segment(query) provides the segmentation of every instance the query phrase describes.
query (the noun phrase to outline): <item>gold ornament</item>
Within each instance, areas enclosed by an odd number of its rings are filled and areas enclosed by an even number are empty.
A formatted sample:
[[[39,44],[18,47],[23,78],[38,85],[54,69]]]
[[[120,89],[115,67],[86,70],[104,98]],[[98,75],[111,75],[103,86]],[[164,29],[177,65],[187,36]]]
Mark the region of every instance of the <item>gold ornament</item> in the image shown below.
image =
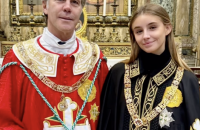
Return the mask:
[[[91,105],[91,110],[89,111],[90,115],[90,119],[93,120],[94,123],[98,118],[98,115],[101,113],[98,111],[98,107],[100,106],[96,106],[96,103],[93,104],[95,105]]]
[[[88,92],[90,88],[90,86],[92,82],[93,81],[87,80],[86,80],[78,90],[78,93],[80,97],[83,101],[85,100]],[[95,99],[96,95],[96,88],[94,84],[91,91],[91,94],[89,95],[88,102],[90,102]]]
[[[172,108],[175,107],[179,107],[180,105],[183,101],[183,99],[181,91],[178,89],[177,88],[175,95],[174,96],[167,106],[168,107]],[[170,92],[172,87],[170,86],[166,88],[163,98],[164,97],[168,94],[166,93],[169,93]]]
[[[60,101],[58,105],[58,109],[61,111],[65,111],[68,107],[68,105],[65,98],[65,95],[62,93]]]

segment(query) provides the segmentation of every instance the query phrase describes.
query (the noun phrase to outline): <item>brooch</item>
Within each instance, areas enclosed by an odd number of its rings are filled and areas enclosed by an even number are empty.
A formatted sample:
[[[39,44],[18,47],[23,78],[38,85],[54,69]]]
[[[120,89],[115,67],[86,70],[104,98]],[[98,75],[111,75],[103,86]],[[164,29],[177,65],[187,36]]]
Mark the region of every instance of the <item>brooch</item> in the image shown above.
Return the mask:
[[[199,119],[195,119],[195,123],[194,121],[193,126],[194,130],[200,130],[200,120]]]
[[[170,127],[170,123],[174,121],[174,119],[172,117],[173,112],[168,112],[166,108],[160,113],[159,119],[159,123],[161,127],[161,128],[165,126],[166,126]]]

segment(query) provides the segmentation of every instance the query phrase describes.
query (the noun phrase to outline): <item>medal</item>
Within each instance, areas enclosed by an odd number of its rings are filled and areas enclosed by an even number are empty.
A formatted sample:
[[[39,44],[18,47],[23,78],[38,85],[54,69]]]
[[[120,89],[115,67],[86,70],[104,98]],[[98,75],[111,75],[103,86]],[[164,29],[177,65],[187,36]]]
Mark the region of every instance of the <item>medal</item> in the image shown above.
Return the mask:
[[[62,93],[60,101],[58,105],[58,109],[61,111],[65,111],[68,107],[67,103],[65,99],[65,95]]]

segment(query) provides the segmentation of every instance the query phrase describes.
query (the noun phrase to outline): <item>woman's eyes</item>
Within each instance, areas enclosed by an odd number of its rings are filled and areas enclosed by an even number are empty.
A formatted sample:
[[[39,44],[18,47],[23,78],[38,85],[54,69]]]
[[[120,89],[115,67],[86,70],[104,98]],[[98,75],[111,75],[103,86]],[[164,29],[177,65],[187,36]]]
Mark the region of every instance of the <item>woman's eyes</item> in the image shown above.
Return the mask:
[[[139,34],[143,32],[142,30],[138,30],[134,32],[137,34]]]
[[[139,34],[141,34],[143,31],[143,29],[137,29],[139,30],[135,30],[134,33]],[[158,27],[154,26],[150,26],[149,29],[150,30],[152,31],[156,29]]]
[[[158,28],[155,26],[150,26],[152,27],[148,28],[152,30]]]

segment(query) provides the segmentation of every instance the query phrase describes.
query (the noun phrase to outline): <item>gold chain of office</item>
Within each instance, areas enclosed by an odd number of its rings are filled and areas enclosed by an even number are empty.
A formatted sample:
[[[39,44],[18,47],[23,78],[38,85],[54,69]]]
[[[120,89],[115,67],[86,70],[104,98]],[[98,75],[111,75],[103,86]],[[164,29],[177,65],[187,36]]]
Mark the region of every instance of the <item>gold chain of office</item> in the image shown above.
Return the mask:
[[[176,73],[176,74],[173,80],[171,85],[171,89],[162,100],[157,106],[144,117],[143,116],[140,120],[139,116],[136,111],[134,105],[133,98],[131,92],[131,88],[130,71],[130,66],[127,64],[125,64],[125,68],[124,83],[124,91],[126,102],[127,107],[130,115],[136,127],[136,129],[146,124],[147,124],[152,120],[165,109],[167,105],[173,98],[178,88],[178,86],[182,78],[184,70],[182,67],[178,67]]]

